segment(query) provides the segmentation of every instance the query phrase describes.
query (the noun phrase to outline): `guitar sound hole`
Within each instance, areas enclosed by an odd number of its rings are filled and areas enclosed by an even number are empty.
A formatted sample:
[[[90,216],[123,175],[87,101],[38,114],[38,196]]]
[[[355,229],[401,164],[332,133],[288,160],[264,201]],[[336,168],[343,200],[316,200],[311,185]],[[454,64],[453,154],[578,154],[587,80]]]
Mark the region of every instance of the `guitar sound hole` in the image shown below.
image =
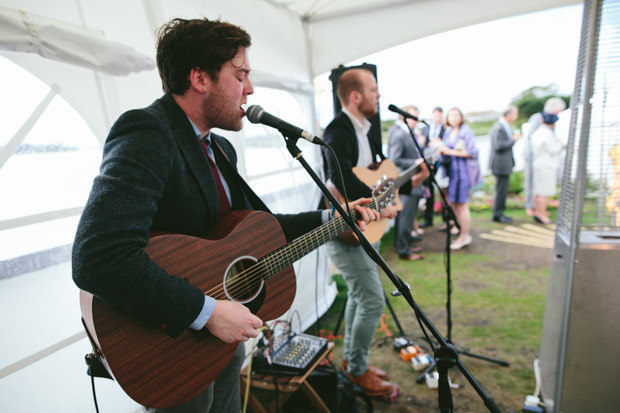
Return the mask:
[[[227,271],[224,282],[224,289],[228,298],[233,301],[244,303],[252,301],[260,292],[263,286],[262,271],[256,263],[256,259],[252,257],[241,257],[231,264]]]

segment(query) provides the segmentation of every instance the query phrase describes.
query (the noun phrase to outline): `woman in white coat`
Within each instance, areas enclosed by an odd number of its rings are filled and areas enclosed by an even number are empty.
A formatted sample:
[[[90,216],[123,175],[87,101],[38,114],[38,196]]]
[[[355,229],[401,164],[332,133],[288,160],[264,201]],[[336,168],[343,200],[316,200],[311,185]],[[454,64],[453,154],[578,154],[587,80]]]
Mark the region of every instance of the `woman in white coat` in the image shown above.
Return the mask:
[[[552,222],[549,218],[549,214],[547,210],[547,198],[555,195],[557,186],[558,172],[560,165],[560,153],[564,147],[562,141],[555,136],[554,125],[558,118],[557,114],[543,113],[543,123],[534,133],[531,137],[532,150],[533,154],[533,168],[535,179],[533,183],[533,189],[535,209],[534,221],[543,224],[551,224]]]

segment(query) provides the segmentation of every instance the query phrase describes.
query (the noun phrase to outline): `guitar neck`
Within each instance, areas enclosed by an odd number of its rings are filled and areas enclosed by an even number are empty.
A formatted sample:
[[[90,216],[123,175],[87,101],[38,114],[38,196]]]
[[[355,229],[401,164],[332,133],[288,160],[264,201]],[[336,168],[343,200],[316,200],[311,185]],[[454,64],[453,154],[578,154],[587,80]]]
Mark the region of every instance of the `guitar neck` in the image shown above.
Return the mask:
[[[258,264],[263,266],[264,273],[263,278],[266,280],[274,276],[290,265],[316,249],[325,243],[337,237],[350,228],[342,216],[337,218],[319,227],[305,235],[294,240],[285,246],[261,258]],[[352,209],[351,214],[353,222],[357,222],[359,218],[358,210]],[[374,198],[370,203],[364,206],[377,210],[377,203]]]
[[[419,172],[420,165],[423,163],[423,159],[419,158],[416,163],[401,173],[398,177],[394,179],[394,187],[399,188],[412,178],[415,174]]]
[[[287,267],[325,243],[337,237],[350,228],[342,217],[339,217],[296,239],[285,246],[263,257],[257,264],[262,266],[263,272],[263,278],[266,280],[274,276]],[[419,171],[419,167],[423,160],[419,159],[416,163],[398,176],[394,181],[393,187],[398,188],[411,179],[411,177]],[[372,209],[380,210],[381,201],[388,197],[389,193],[385,193],[375,196],[369,204],[364,205]],[[359,214],[354,208],[351,212],[353,221],[356,222],[359,218]]]

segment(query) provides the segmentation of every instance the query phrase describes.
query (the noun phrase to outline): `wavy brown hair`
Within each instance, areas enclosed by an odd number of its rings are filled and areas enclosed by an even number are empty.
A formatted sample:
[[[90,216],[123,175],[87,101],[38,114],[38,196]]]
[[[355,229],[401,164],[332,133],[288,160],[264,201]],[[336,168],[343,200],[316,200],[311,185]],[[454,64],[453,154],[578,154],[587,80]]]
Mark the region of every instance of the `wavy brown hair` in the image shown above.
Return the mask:
[[[189,74],[192,69],[199,68],[207,73],[212,80],[216,80],[223,65],[237,54],[240,47],[248,48],[251,44],[251,37],[243,28],[220,20],[196,19],[188,20],[175,18],[157,30],[157,64],[162,83],[162,87],[165,93],[182,94],[190,87]]]

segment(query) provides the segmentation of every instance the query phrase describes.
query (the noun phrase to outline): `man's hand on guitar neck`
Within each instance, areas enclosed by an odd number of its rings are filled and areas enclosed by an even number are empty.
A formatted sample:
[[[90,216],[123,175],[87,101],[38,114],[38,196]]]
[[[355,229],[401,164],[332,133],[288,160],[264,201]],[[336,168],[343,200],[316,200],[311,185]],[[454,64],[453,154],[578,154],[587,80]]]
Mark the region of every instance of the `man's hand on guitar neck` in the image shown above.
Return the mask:
[[[430,175],[430,174],[427,167],[425,163],[423,163],[419,165],[420,171],[414,175],[411,179],[411,183],[412,187],[414,187],[418,186],[424,182]]]
[[[263,321],[258,317],[251,313],[249,309],[243,305],[234,301],[224,300],[217,300],[212,314],[205,326],[211,333],[225,343],[231,343],[245,341],[258,336],[259,328],[263,326]]]
[[[354,201],[349,202],[349,208],[357,210],[360,216],[358,217],[360,218],[357,222],[358,228],[363,231],[366,229],[366,224],[372,221],[378,221],[381,217],[379,212],[373,209],[362,206],[371,202],[373,200],[370,198],[361,198]],[[342,204],[342,207],[346,210],[346,205]],[[339,216],[339,214],[336,210],[336,216]]]
[[[391,204],[389,204],[381,210],[380,217],[380,218],[384,218],[391,219],[395,218],[398,212],[397,211],[395,206]]]

